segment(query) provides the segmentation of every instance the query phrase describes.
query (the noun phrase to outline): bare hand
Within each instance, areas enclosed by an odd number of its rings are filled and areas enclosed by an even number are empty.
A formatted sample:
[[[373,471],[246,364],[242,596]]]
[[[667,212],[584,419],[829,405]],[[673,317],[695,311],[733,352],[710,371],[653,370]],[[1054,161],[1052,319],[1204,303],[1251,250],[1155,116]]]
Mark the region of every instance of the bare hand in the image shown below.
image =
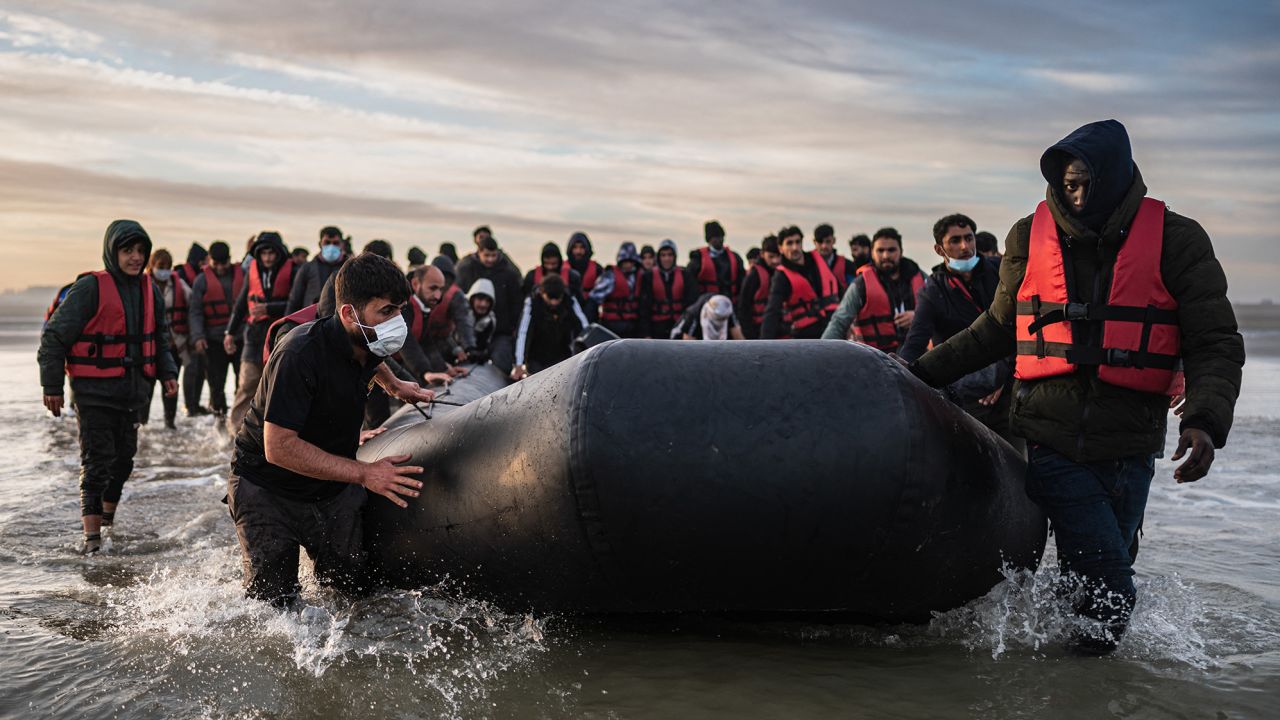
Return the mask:
[[[447,374],[454,378],[466,378],[469,374],[469,370],[465,368],[451,365],[447,369]]]
[[[172,379],[162,380],[163,395],[166,397],[175,397],[178,392],[178,385],[176,380]]]
[[[194,353],[203,354],[207,351],[208,344],[206,339],[201,338],[194,341],[193,346]]]
[[[364,445],[369,440],[381,434],[387,430],[385,426],[361,431],[359,438],[359,445]]]
[[[904,311],[895,315],[893,322],[897,328],[904,330],[910,329],[914,316],[914,311]]]
[[[1003,384],[986,397],[982,398],[978,401],[981,406],[991,406],[997,403],[1002,395],[1004,388]]]
[[[457,348],[455,353],[455,357],[456,361],[460,363],[466,361],[468,357],[468,352],[461,348]]]
[[[234,355],[236,351],[236,343],[233,337],[229,335],[224,335],[223,344],[224,351],[229,355]]]
[[[1173,411],[1176,416],[1182,416],[1186,408],[1186,396],[1184,392],[1171,397],[1169,406]]]
[[[514,367],[510,375],[511,380],[518,381],[525,379],[529,374],[527,368],[522,365]]]
[[[447,385],[451,383],[453,378],[448,372],[427,372],[423,374],[424,382],[434,385]]]
[[[43,395],[43,406],[55,417],[60,417],[64,406],[64,395]]]
[[[1214,459],[1215,453],[1212,441],[1207,432],[1196,428],[1188,428],[1181,433],[1177,449],[1171,459],[1175,461],[1179,460],[1190,450],[1187,460],[1175,470],[1174,477],[1178,483],[1194,482],[1206,476]]]
[[[435,396],[434,392],[410,381],[397,380],[392,386],[389,393],[397,399],[407,404],[430,403],[434,400]]]
[[[423,473],[423,468],[419,466],[402,466],[396,465],[411,459],[409,454],[386,457],[365,466],[360,484],[369,491],[385,497],[401,508],[405,508],[409,505],[400,497],[418,497],[422,482],[407,476]]]

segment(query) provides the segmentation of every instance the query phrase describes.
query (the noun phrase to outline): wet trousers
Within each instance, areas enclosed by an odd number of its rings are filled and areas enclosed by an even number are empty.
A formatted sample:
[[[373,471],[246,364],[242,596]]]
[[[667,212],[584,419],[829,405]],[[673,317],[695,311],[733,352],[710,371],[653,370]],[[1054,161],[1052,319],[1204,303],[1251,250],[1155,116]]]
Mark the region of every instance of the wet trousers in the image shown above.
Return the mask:
[[[1135,536],[1141,526],[1154,469],[1154,455],[1141,455],[1093,463],[1077,463],[1042,445],[1030,442],[1026,493],[1045,511],[1050,521],[1061,566],[1083,578],[1086,593],[1076,608],[1077,614],[1101,622],[1115,642],[1126,628],[1136,597],[1133,566],[1136,556]]]
[[[216,342],[209,340],[207,349],[204,354],[204,369],[207,376],[210,393],[210,406],[217,414],[225,414],[228,409],[225,387],[229,367],[238,378],[240,365],[240,352],[230,355],[225,352],[220,339]]]
[[[206,355],[189,351],[183,360],[182,369],[182,392],[186,411],[190,413],[196,408],[200,406],[200,402],[206,375]]]
[[[134,411],[92,406],[76,406],[76,414],[78,425],[81,463],[80,486],[82,515],[102,515],[104,502],[119,502],[123,487],[133,468],[133,460],[137,450],[137,415]]]
[[[247,596],[282,606],[296,598],[300,589],[298,578],[300,548],[304,548],[314,564],[316,577],[322,583],[348,594],[359,595],[367,591],[366,554],[363,545],[363,509],[368,497],[365,488],[351,484],[334,498],[315,502],[305,502],[282,497],[245,479],[232,476],[228,481],[228,505],[242,552],[243,581]]]
[[[261,362],[252,362],[246,359],[242,359],[240,364],[238,385],[236,391],[233,404],[227,419],[229,432],[234,435],[238,432],[242,421],[256,393],[263,371],[263,366]]]

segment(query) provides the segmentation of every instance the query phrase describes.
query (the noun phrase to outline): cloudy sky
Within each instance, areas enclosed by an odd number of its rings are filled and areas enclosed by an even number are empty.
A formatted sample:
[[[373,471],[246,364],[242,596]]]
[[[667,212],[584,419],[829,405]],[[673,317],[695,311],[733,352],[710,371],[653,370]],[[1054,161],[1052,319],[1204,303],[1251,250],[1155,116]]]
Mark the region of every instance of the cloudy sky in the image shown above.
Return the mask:
[[[917,2],[542,2],[182,2],[0,0],[0,233],[7,258],[0,265],[0,290],[61,283],[99,261],[102,231],[113,217],[141,220],[158,244],[175,250],[221,238],[239,245],[258,229],[279,229],[289,244],[314,247],[319,226],[337,223],[360,244],[377,236],[391,240],[399,258],[414,243],[432,253],[441,241],[469,244],[471,227],[487,222],[520,265],[528,268],[541,245],[584,229],[609,257],[621,241],[701,243],[703,221],[718,217],[740,251],[784,224],[834,223],[840,238],[894,224],[907,236],[907,254],[928,260],[933,220],[962,210],[1000,237],[1044,195],[1037,159],[1045,147],[1084,122],[1113,117],[1126,124],[1150,191],[1209,230],[1239,302],[1280,296],[1275,224],[1280,210],[1280,6],[1275,2],[1184,3],[1142,8],[1137,3]]]

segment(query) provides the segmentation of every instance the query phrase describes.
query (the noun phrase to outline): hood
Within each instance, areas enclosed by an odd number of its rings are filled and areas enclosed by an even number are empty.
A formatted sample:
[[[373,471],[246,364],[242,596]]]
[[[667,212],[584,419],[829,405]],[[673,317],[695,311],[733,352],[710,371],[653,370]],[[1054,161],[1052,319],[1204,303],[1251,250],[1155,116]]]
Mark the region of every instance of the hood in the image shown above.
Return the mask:
[[[432,260],[431,265],[439,269],[444,276],[447,282],[451,283],[455,281],[456,277],[455,264],[451,259],[443,255],[439,255]]]
[[[670,249],[676,255],[678,261],[679,255],[675,241],[669,239],[665,239],[660,242],[658,249],[659,253],[663,249]]]
[[[458,257],[456,247],[453,243],[445,242],[439,246],[439,254],[447,257],[456,264],[458,261]]]
[[[108,227],[104,235],[103,252],[103,258],[104,268],[116,276],[122,276],[116,258],[116,254],[119,249],[137,239],[142,239],[146,250],[146,257],[144,264],[149,261],[152,245],[150,237],[137,221],[121,219],[113,221]]]
[[[542,248],[539,258],[542,260],[552,256],[558,260],[563,260],[563,257],[557,244],[553,242],[547,242]]]
[[[193,242],[188,251],[186,259],[186,263],[192,267],[196,267],[208,256],[208,252],[198,243]]]
[[[422,249],[416,246],[408,248],[407,259],[411,266],[418,266],[426,263],[426,254]]]
[[[1040,161],[1042,173],[1062,208],[1070,207],[1061,191],[1063,172],[1071,157],[1078,158],[1087,165],[1090,175],[1090,185],[1084,209],[1080,216],[1081,224],[1098,232],[1124,198],[1133,182],[1135,170],[1129,137],[1123,125],[1115,120],[1105,120],[1082,126],[1046,150]]]
[[[641,259],[637,251],[634,243],[630,242],[624,242],[620,247],[617,256],[617,264],[620,265],[623,261],[628,260],[634,261],[638,268],[641,263]]]
[[[575,245],[582,244],[586,247],[587,252],[586,259],[591,259],[593,255],[593,247],[587,235],[582,232],[576,232],[571,235],[567,246],[569,257],[572,257],[572,250]]]
[[[487,296],[492,300],[496,298],[495,289],[493,283],[488,278],[480,278],[475,281],[467,295],[468,300],[478,295],[483,295]]]
[[[286,248],[282,238],[279,233],[272,231],[263,231],[258,234],[251,249],[251,253],[256,259],[261,250],[268,248],[275,249],[281,259],[281,262],[289,257],[290,253]]]

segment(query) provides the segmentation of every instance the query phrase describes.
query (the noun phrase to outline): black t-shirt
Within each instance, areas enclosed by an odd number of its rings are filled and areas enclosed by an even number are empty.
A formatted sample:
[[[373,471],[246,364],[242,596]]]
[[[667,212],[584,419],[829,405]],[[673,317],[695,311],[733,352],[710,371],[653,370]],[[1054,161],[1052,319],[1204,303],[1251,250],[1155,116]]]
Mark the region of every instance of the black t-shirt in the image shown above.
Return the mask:
[[[265,457],[263,439],[264,420],[298,432],[300,438],[336,456],[355,458],[364,414],[364,406],[376,369],[383,359],[370,356],[370,364],[361,367],[354,356],[350,341],[340,320],[332,316],[299,326],[285,335],[268,360],[256,393],[237,436],[233,468],[237,475],[283,497],[305,501],[324,500],[335,496],[345,488],[345,483],[314,479],[269,463]]]

